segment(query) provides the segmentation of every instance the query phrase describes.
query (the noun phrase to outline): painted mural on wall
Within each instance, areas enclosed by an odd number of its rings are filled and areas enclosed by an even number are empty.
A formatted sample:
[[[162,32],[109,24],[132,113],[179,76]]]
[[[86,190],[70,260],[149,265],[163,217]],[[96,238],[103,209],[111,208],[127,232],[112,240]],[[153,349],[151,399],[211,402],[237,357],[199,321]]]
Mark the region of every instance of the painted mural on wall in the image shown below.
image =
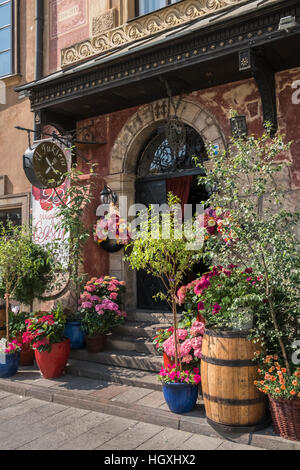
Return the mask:
[[[78,41],[84,40],[89,37],[89,7],[88,0],[50,0],[49,5],[50,28],[49,33],[49,44],[50,48],[49,55],[49,64],[50,72],[56,70],[58,65],[60,64],[60,50]]]

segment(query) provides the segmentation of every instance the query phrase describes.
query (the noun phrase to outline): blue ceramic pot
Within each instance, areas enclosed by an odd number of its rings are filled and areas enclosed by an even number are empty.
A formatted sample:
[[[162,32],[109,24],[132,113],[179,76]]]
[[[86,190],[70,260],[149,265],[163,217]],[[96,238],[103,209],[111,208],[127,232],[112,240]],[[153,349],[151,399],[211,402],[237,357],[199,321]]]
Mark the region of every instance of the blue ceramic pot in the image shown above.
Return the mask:
[[[72,321],[66,323],[64,332],[64,336],[70,339],[71,347],[71,349],[80,349],[84,347],[85,343],[85,335],[81,327],[81,322],[79,321]]]
[[[18,370],[20,357],[20,353],[18,352],[19,353],[9,354],[0,354],[0,378],[5,378],[10,377],[16,374]]]
[[[198,393],[198,386],[196,385],[184,383],[168,383],[163,385],[163,392],[165,400],[168,405],[170,410],[175,413],[186,413],[191,411],[195,406],[197,401]]]

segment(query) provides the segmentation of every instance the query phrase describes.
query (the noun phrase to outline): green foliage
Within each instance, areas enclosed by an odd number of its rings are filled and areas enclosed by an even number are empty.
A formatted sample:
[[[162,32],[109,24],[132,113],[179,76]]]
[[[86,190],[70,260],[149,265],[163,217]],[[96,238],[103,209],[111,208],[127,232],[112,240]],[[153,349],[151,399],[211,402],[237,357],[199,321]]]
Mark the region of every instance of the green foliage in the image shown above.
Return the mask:
[[[285,198],[289,198],[288,189],[281,182],[279,172],[287,170],[290,162],[277,158],[289,149],[291,143],[285,144],[282,136],[270,137],[271,125],[267,123],[265,132],[261,137],[233,138],[227,150],[216,155],[213,146],[208,147],[208,156],[212,163],[212,170],[205,176],[199,177],[199,183],[218,188],[211,195],[207,202],[208,206],[230,212],[230,223],[222,229],[228,233],[228,242],[224,244],[224,237],[210,236],[205,244],[205,258],[212,263],[216,260],[224,266],[234,262],[244,268],[251,265],[255,275],[263,275],[263,280],[261,293],[266,300],[267,310],[263,309],[254,336],[263,336],[268,351],[275,352],[279,350],[288,370],[292,343],[296,336],[296,326],[299,309],[297,300],[299,296],[299,243],[295,234],[296,225],[299,221],[299,212],[284,209]],[[230,235],[234,234],[234,239],[230,239]]]
[[[142,269],[160,279],[165,287],[165,292],[158,292],[154,298],[159,298],[167,301],[171,308],[173,313],[174,340],[177,345],[177,300],[176,293],[179,286],[183,281],[185,275],[201,257],[200,251],[192,250],[190,245],[192,238],[187,238],[186,233],[182,229],[182,225],[179,221],[178,215],[180,207],[180,200],[169,191],[167,203],[170,209],[170,214],[160,214],[152,210],[152,206],[140,213],[140,229],[139,236],[131,243],[125,247],[127,254],[125,257],[132,269],[138,270]],[[181,368],[180,359],[177,354],[177,348],[175,348],[175,363],[178,367],[178,360]],[[192,230],[189,235],[193,235]]]
[[[188,245],[192,242],[183,234],[177,232],[176,215],[176,208],[180,203],[179,199],[170,192],[168,195],[168,205],[174,209],[169,216],[160,215],[152,212],[152,206],[140,213],[140,230],[139,237],[125,247],[127,253],[125,257],[132,269],[140,270],[141,269],[159,278],[162,281],[167,293],[161,292],[155,296],[167,301],[172,308],[176,299],[176,292],[185,275],[201,257],[201,253],[190,249]],[[165,237],[166,232],[170,235]]]
[[[29,256],[31,258],[34,269],[30,270],[27,274],[20,278],[15,288],[14,299],[20,302],[30,306],[35,298],[40,298],[45,291],[46,287],[50,285],[54,275],[54,262],[50,251],[46,248],[32,242],[29,246],[30,250]]]
[[[42,312],[35,312],[31,313],[26,323],[26,330],[22,337],[24,343],[30,343],[32,348],[37,350],[40,352],[46,351],[51,352],[51,345],[57,343],[62,342],[64,338],[64,332],[66,320],[61,304],[59,303],[52,308],[49,314]]]
[[[64,201],[58,206],[57,215],[60,219],[58,229],[63,229],[67,235],[66,239],[69,253],[69,259],[68,270],[73,293],[75,297],[75,303],[77,304],[81,288],[86,279],[86,275],[81,273],[79,268],[83,260],[82,250],[90,235],[90,231],[84,220],[84,213],[87,206],[92,200],[92,193],[93,185],[90,181],[88,185],[83,184],[80,177],[83,174],[74,167],[66,176],[69,180],[69,185],[66,191]],[[93,168],[91,165],[90,173],[93,173]],[[61,241],[57,240],[58,244]]]
[[[25,320],[29,319],[31,314],[28,312],[20,312],[16,313],[10,312],[9,315],[9,327],[10,335],[13,339],[14,338],[19,334],[21,334],[25,332],[26,331],[26,327]]]

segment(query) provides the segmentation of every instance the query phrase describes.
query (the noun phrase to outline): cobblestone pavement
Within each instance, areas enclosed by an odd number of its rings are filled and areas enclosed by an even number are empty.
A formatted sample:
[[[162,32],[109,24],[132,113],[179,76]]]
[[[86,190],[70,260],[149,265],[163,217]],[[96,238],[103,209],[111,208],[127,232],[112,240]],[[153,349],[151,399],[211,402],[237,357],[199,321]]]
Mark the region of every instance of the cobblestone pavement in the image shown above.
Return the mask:
[[[0,450],[7,450],[143,450],[262,450],[255,447],[234,443],[221,439],[198,435],[157,425],[144,423],[131,419],[108,415],[104,413],[75,408],[55,403],[50,403],[33,398],[15,395],[4,391],[0,391]]]

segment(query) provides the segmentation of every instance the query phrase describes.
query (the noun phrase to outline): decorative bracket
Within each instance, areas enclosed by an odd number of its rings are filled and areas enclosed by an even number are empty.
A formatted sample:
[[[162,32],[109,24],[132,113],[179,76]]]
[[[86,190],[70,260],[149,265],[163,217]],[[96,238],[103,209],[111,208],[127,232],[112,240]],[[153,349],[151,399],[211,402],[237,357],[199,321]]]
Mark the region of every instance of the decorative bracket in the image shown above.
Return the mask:
[[[275,134],[278,126],[277,117],[276,97],[275,76],[274,71],[264,56],[262,51],[254,51],[250,49],[239,51],[239,70],[244,71],[251,70],[258,86],[262,102],[263,116],[263,122],[269,121],[272,124],[271,135]]]

